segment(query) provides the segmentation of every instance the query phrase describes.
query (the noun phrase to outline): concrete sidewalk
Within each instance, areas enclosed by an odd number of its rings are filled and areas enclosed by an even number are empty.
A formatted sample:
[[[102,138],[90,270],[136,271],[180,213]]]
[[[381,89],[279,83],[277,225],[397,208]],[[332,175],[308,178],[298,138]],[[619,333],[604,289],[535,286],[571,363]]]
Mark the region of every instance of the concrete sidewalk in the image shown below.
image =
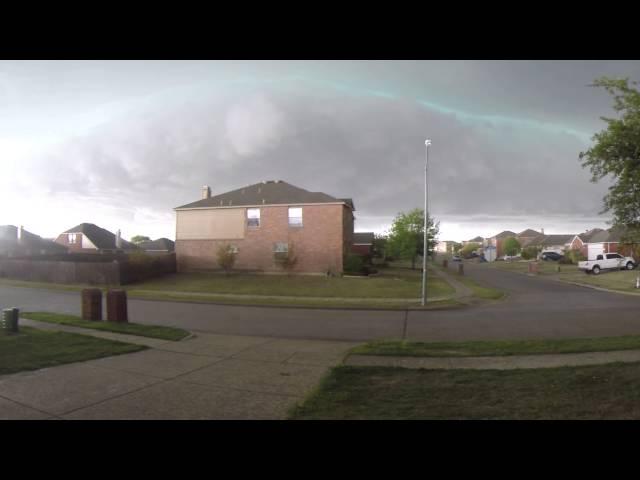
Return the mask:
[[[347,342],[292,340],[245,336],[221,335],[196,332],[192,338],[176,342],[160,340],[148,350],[38,370],[0,376],[0,419],[284,419],[290,408],[303,399],[310,390],[315,387],[329,367],[341,363],[347,351],[356,344]],[[88,330],[89,335],[121,340],[125,337],[132,341],[145,342],[155,339]],[[78,328],[46,324],[51,329],[77,332]]]
[[[537,355],[478,357],[418,357],[374,355],[350,355],[343,364],[354,366],[384,366],[417,369],[477,369],[481,370],[492,369],[504,370],[517,369],[552,368],[568,366],[579,366],[603,364],[617,362],[640,362],[640,350],[622,350],[607,352],[595,352],[568,354],[543,354]]]

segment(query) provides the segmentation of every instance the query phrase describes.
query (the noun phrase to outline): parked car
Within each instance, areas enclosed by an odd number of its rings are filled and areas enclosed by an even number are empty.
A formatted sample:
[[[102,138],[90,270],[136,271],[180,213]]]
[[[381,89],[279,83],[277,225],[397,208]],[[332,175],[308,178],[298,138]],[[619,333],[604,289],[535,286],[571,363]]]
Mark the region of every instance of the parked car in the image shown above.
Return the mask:
[[[591,260],[578,262],[578,268],[585,271],[586,274],[592,273],[596,275],[599,274],[602,269],[622,269],[633,270],[636,265],[633,257],[624,257],[617,253],[608,253],[610,254],[597,255],[596,260]]]
[[[519,255],[512,256],[506,255],[502,257],[502,260],[508,261],[519,260],[521,259],[521,256]]]
[[[452,257],[452,261],[457,262],[458,262],[462,261],[461,257],[459,255],[455,255]]]
[[[548,251],[550,252],[545,252],[541,253],[541,259],[545,261],[550,261],[548,260],[557,261],[565,257],[563,255],[553,251]]]

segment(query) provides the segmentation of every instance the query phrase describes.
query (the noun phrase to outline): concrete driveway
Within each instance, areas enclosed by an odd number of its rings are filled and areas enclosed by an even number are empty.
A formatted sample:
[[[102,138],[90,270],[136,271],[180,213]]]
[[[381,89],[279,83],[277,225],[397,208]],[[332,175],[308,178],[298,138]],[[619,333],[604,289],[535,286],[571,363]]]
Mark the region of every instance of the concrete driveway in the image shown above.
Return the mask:
[[[0,419],[284,419],[289,409],[302,399],[319,381],[330,366],[340,363],[353,343],[278,339],[249,336],[227,336],[199,333],[196,337],[179,342],[167,342],[152,349],[134,353],[16,374],[0,376]]]

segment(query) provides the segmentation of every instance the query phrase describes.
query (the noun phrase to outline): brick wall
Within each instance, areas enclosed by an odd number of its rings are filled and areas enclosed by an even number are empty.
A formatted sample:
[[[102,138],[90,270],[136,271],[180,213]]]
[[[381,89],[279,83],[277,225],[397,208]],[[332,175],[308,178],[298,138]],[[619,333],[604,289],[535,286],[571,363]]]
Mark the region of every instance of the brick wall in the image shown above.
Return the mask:
[[[231,244],[238,248],[234,269],[252,271],[277,272],[283,269],[274,261],[273,245],[278,242],[293,244],[297,262],[291,271],[301,273],[326,273],[330,271],[337,273],[342,271],[343,255],[349,251],[353,232],[353,218],[350,210],[341,204],[303,206],[303,227],[288,227],[288,205],[278,206],[262,207],[260,214],[260,226],[256,228],[248,227],[245,222],[244,239],[218,240],[184,240],[176,238],[177,271],[210,270],[219,269],[216,258],[217,249],[222,245]]]
[[[82,240],[83,234],[80,233],[76,234],[76,243],[69,243],[68,239],[70,234],[64,233],[58,236],[55,240],[55,242],[68,248],[68,252],[96,252],[96,249],[82,249]]]

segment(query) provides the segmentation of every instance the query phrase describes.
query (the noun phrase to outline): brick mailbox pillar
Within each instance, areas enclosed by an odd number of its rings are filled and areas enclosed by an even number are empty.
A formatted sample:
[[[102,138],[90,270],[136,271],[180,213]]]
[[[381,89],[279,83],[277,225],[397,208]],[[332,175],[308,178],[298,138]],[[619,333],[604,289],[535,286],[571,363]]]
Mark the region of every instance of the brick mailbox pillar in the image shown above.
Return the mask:
[[[128,322],[127,303],[126,292],[123,290],[111,290],[107,292],[107,320],[110,322],[124,323]]]
[[[530,262],[528,265],[528,273],[531,274],[537,274],[538,272],[538,263],[534,262]]]
[[[19,329],[18,327],[19,313],[19,308],[9,308],[3,310],[1,319],[2,327],[5,331],[12,333],[18,333]]]
[[[444,269],[448,268],[448,260],[446,259],[445,259],[442,261],[442,265]]]
[[[82,289],[82,319],[93,321],[102,321],[102,291],[99,289]]]
[[[459,263],[457,268],[459,276],[460,275],[464,275],[464,267],[462,263]]]

